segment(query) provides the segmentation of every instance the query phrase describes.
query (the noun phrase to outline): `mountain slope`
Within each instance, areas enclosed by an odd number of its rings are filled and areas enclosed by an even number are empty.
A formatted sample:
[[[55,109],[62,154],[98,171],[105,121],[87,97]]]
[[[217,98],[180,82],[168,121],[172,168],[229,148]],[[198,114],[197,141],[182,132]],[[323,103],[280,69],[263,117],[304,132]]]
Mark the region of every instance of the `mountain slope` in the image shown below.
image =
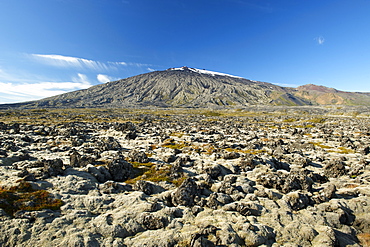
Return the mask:
[[[295,96],[314,102],[321,105],[370,105],[370,93],[352,92],[346,92],[337,90],[333,88],[323,87],[325,86],[319,86],[311,84],[309,84],[298,87]]]
[[[239,77],[211,71],[183,67],[170,69],[163,71],[157,71],[139,75],[91,87],[87,89],[63,94],[36,101],[6,105],[0,105],[0,108],[14,107],[33,108],[37,107],[50,108],[73,108],[77,107],[96,108],[157,107],[239,107],[251,105],[290,105],[335,104],[355,104],[370,105],[370,93],[350,93],[311,84],[299,87],[297,89],[278,86],[270,83],[253,81]]]
[[[268,83],[253,81],[237,77],[219,73],[182,67],[177,69],[170,69],[163,71],[157,71],[139,75],[120,80],[99,85],[83,90],[67,93],[37,101],[27,103],[22,105],[25,107],[59,107],[63,108],[72,107],[144,107],[148,106],[167,107],[211,107],[238,106],[259,104],[264,105],[302,105],[309,104],[309,101],[300,98],[295,96],[291,93],[291,89],[281,87]]]

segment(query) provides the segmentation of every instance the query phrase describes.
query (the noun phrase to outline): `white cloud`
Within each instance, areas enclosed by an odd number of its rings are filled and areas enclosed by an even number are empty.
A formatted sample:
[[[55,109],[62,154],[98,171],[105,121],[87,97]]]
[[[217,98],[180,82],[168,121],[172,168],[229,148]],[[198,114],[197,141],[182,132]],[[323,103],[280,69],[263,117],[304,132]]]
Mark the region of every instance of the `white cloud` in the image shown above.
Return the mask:
[[[104,83],[108,82],[113,81],[113,79],[107,75],[102,74],[98,74],[97,76],[97,80],[102,83]]]
[[[45,64],[57,67],[69,67],[81,69],[88,69],[96,71],[108,71],[112,69],[118,69],[122,66],[146,67],[153,66],[150,64],[137,63],[129,62],[103,62],[91,60],[83,58],[67,56],[52,54],[31,54],[31,57],[36,60]]]
[[[91,86],[90,82],[88,80],[87,76],[84,74],[79,73],[78,72],[77,77],[72,78],[72,81],[75,83],[80,83],[84,85],[89,85]]]
[[[72,90],[76,90],[88,88],[90,85],[84,83],[66,82],[44,82],[28,84],[24,84],[4,83],[0,82],[0,88],[2,88],[2,93],[6,95],[8,99],[7,102],[2,102],[0,99],[0,103],[8,103],[10,98],[11,102],[32,100],[48,97],[64,93]],[[19,97],[12,97],[17,96]]]
[[[25,82],[30,83],[37,82],[39,81],[34,78],[37,77],[37,76],[29,74],[30,73],[25,73],[22,71],[17,70],[12,72],[12,73],[7,72],[1,69],[0,70],[0,82]]]
[[[0,103],[13,103],[22,101],[26,101],[35,100],[56,95],[64,93],[75,90],[85,89],[92,86],[88,80],[87,76],[79,73],[76,78],[72,78],[72,82],[48,82],[26,83],[4,82],[0,82],[1,94]]]
[[[141,67],[145,67],[152,66],[154,65],[148,64],[139,63],[127,62],[109,62],[110,64],[117,65],[130,66]]]
[[[59,55],[51,55],[35,54],[31,54],[31,56],[41,62],[48,63],[46,64],[58,67],[68,67],[81,68],[85,68],[95,70],[108,70],[110,69],[109,65],[105,64],[105,63],[82,58],[74,57]]]
[[[126,63],[129,65],[138,67],[142,67],[153,66],[151,64],[147,64],[137,63]]]
[[[316,42],[320,45],[324,44],[325,41],[324,37],[320,36],[315,38]]]
[[[277,85],[284,87],[291,87],[295,88],[301,85],[295,84],[281,83],[274,83]]]
[[[43,65],[52,66],[60,69],[60,74],[53,73],[53,77],[48,74],[52,73],[45,68],[45,66],[41,66],[42,70],[49,72],[44,75],[39,72],[36,73],[23,70],[18,68],[6,69],[0,66],[0,103],[12,103],[24,101],[35,100],[71,91],[83,89],[93,86],[88,77],[84,74],[91,76],[95,75],[96,77],[90,79],[95,85],[97,82],[104,83],[110,81],[120,80],[118,78],[107,76],[108,72],[113,73],[123,70],[134,70],[136,66],[141,70],[147,70],[152,71],[151,67],[156,65],[127,62],[103,62],[91,60],[83,58],[53,54],[23,54],[34,63],[37,62]],[[82,71],[86,74],[79,73],[78,72]]]
[[[147,70],[151,72],[155,71],[156,70],[148,67]]]
[[[125,62],[109,62],[109,63],[117,65],[121,65],[125,66],[129,65]]]

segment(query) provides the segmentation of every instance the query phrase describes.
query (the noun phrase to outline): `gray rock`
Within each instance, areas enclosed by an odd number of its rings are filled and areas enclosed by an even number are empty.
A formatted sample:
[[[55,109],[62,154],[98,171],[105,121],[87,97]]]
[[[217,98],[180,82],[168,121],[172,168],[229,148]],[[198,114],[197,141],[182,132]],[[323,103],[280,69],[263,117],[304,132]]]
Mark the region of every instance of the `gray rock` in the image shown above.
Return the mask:
[[[235,247],[244,245],[244,242],[233,228],[231,224],[226,224],[218,231],[217,232],[217,236],[218,238],[217,245],[231,246],[235,246]]]
[[[204,169],[205,173],[209,175],[212,179],[217,179],[219,175],[221,175],[222,170],[220,165],[212,165],[214,166],[209,166]]]
[[[87,165],[87,171],[91,174],[101,183],[103,183],[109,180],[112,180],[112,177],[110,173],[106,167],[104,166],[100,166],[96,167],[92,165]]]
[[[99,186],[101,192],[107,194],[112,194],[121,193],[126,191],[130,191],[132,190],[132,186],[127,184],[123,185],[113,181],[108,181]]]
[[[60,212],[54,211],[50,209],[43,209],[45,210],[37,211],[24,211],[24,210],[16,212],[14,215],[15,218],[23,219],[27,219],[33,222],[34,221],[38,221],[36,222],[44,224],[49,223],[51,223],[56,217],[60,216]]]
[[[366,155],[370,154],[370,146],[366,146],[364,147],[360,147],[357,149],[359,153],[363,154],[361,155]]]
[[[291,191],[298,190],[312,191],[312,186],[313,182],[311,178],[306,175],[304,170],[292,170],[286,178],[282,187],[281,190],[283,193],[287,193]]]
[[[132,122],[128,122],[120,123],[117,122],[113,123],[113,126],[116,131],[134,131],[136,130],[136,126]]]
[[[174,205],[193,206],[195,202],[194,200],[196,196],[199,196],[199,192],[198,187],[194,180],[190,178],[185,179],[182,184],[173,192],[171,196],[172,198],[172,202]]]
[[[141,151],[133,150],[128,154],[128,157],[132,163],[133,162],[145,163],[149,162],[149,159],[145,152]]]
[[[62,175],[64,170],[64,168],[63,161],[60,159],[57,159],[53,160],[46,160],[42,161],[44,164],[44,168],[45,172],[47,172],[49,176],[53,176]]]
[[[95,161],[94,158],[85,156],[86,155],[80,155],[77,151],[73,151],[71,155],[70,156],[70,166],[75,167],[85,167],[89,164],[94,164]]]
[[[322,195],[328,199],[332,199],[335,195],[335,193],[337,190],[335,185],[334,184],[330,184],[322,190]]]
[[[262,211],[262,206],[252,202],[236,202],[225,205],[223,208],[226,211],[234,211],[239,212],[241,215],[246,216],[251,216],[249,215],[256,216],[260,216]]]
[[[312,241],[316,238],[319,234],[313,227],[312,225],[301,223],[303,222],[295,222],[293,221],[284,226],[281,232],[285,242],[295,243],[298,246],[311,246]]]
[[[346,171],[344,162],[340,159],[335,159],[331,161],[324,167],[324,175],[328,177],[335,178],[342,176],[346,174]]]
[[[104,214],[95,218],[92,222],[93,225],[96,230],[96,232],[100,234],[105,238],[111,237],[112,238],[124,238],[130,236],[129,232],[120,224],[117,223],[112,214]]]
[[[176,161],[177,157],[175,154],[163,154],[161,157],[162,161],[166,163],[171,163],[175,161]]]
[[[0,246],[7,246],[175,246],[292,246],[366,246],[366,237],[370,227],[369,157],[358,148],[370,146],[367,113],[360,117],[350,118],[336,117],[338,107],[284,107],[268,108],[261,106],[246,107],[230,112],[203,110],[196,114],[191,114],[195,109],[161,110],[161,114],[148,114],[151,109],[140,111],[128,109],[85,110],[65,110],[61,115],[55,109],[48,117],[67,120],[73,118],[91,119],[85,112],[92,112],[91,118],[113,119],[142,121],[137,126],[107,122],[92,123],[80,121],[52,126],[23,124],[19,126],[19,134],[8,134],[12,124],[0,124],[0,160],[11,159],[23,153],[31,155],[29,159],[16,161],[10,166],[0,166],[0,187],[3,195],[0,205],[11,206],[3,197],[12,195],[4,191],[11,189],[15,191],[15,196],[24,196],[16,187],[19,183],[19,179],[28,180],[33,189],[46,190],[64,203],[60,210],[18,211],[16,217],[7,215],[4,210],[0,210]],[[149,152],[154,172],[165,173],[169,181],[151,182],[141,176],[147,167],[132,168],[126,160],[145,161],[145,152]],[[186,146],[180,150],[174,150],[161,146],[165,138],[172,138],[175,144],[180,143]],[[41,112],[5,110],[9,113],[32,119]],[[230,148],[241,155],[238,159],[219,159]],[[165,152],[178,158],[170,164],[166,164],[161,157]],[[128,178],[138,182],[133,185],[115,181]],[[125,139],[130,132],[138,135],[134,141]],[[32,201],[20,199],[19,204],[32,206]],[[313,119],[315,112],[325,116],[325,120]],[[188,178],[177,189],[176,184],[184,177]],[[90,162],[82,157],[93,158]]]
[[[261,184],[267,188],[274,188],[279,190],[284,193],[288,193],[292,191],[301,190],[312,191],[312,187],[313,181],[311,178],[306,175],[304,171],[292,170],[288,175],[279,171],[275,172],[270,171],[266,173],[262,174],[257,177],[257,182]]]
[[[113,180],[118,182],[122,182],[128,179],[133,173],[133,165],[126,161],[121,158],[120,158],[109,162],[107,168],[108,166],[108,170],[111,175]]]
[[[180,164],[181,164],[181,162],[177,162],[175,161],[171,166],[169,173],[169,176],[174,179],[180,178],[183,173],[183,169]]]
[[[218,189],[218,192],[227,194],[228,195],[232,195],[238,193],[239,191],[236,186],[236,183],[237,177],[232,175],[228,175],[226,176],[225,176],[223,181],[222,181],[221,185]]]
[[[217,193],[212,193],[207,199],[206,206],[215,210],[216,209],[217,209],[224,205],[224,204],[219,201],[218,198]]]
[[[104,137],[102,138],[96,142],[96,146],[100,151],[117,150],[121,149],[121,145],[120,144],[117,140],[112,137]]]
[[[190,244],[191,247],[210,247],[217,246],[212,241],[208,240],[208,236],[211,235],[215,236],[218,229],[214,226],[213,225],[209,225],[202,229],[201,229],[196,233],[192,234]]]
[[[277,241],[275,239],[276,235],[274,231],[271,227],[270,227],[263,225],[253,225],[249,223],[247,223],[243,225],[242,231],[239,231],[239,236],[243,239],[246,246],[256,246],[267,245],[267,246],[271,245]]]
[[[163,192],[164,190],[162,187],[151,182],[142,180],[139,180],[134,184],[133,189],[136,190],[141,191],[148,195],[150,195]]]
[[[283,197],[283,201],[284,199],[290,206],[293,210],[300,210],[307,207],[310,203],[311,201],[308,195],[306,194],[305,194],[297,192],[291,192]]]
[[[155,215],[152,213],[144,213],[139,216],[139,220],[138,221],[146,227],[146,228],[150,230],[154,230],[163,228],[167,225],[167,221],[165,217]]]
[[[225,152],[224,154],[223,152],[222,158],[227,160],[230,159],[236,159],[240,157],[240,154],[236,152]]]

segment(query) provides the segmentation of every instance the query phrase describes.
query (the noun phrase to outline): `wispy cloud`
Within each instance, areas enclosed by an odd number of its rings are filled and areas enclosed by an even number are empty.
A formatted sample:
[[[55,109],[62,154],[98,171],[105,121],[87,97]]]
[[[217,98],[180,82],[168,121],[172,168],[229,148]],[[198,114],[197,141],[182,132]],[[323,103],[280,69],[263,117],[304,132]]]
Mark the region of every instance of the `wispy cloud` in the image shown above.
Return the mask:
[[[127,62],[108,62],[109,64],[116,65],[130,66],[141,67],[145,67],[152,66],[154,65],[141,63]]]
[[[26,73],[22,71],[16,70],[11,73],[0,68],[0,82],[13,82],[17,83],[21,82],[26,83],[34,83],[38,82],[43,79],[38,76],[32,74]]]
[[[109,62],[111,61],[106,62],[96,61],[88,59],[76,57],[59,55],[53,54],[31,54],[31,57],[36,60],[45,64],[57,67],[68,67],[80,69],[87,69],[97,71],[106,71],[119,69],[123,66],[131,66],[144,68],[150,66],[154,65],[149,64],[130,62]]]
[[[155,71],[156,70],[149,67],[146,69],[151,72]]]
[[[109,82],[114,80],[114,79],[107,75],[102,74],[98,74],[97,76],[97,80],[102,83],[104,83]]]
[[[39,99],[56,95],[64,93],[72,90],[76,90],[85,89],[93,85],[88,80],[86,75],[78,73],[76,77],[73,77],[71,82],[35,82],[31,83],[1,82],[0,83],[1,92],[0,103],[12,103],[22,101],[26,101]]]
[[[126,66],[129,65],[125,62],[108,62],[111,64],[120,65]]]
[[[68,67],[81,68],[85,68],[95,70],[108,70],[109,66],[103,62],[95,61],[83,58],[73,57],[69,56],[57,55],[51,54],[53,55],[35,54],[31,54],[31,56],[41,62],[48,63],[46,64],[58,67]]]
[[[315,40],[319,45],[323,45],[325,41],[324,37],[322,36],[318,36],[320,37],[316,37]]]
[[[89,83],[88,77],[84,74],[79,73],[78,72],[77,77],[73,77],[72,80],[75,83],[80,83],[82,85],[92,86],[91,85],[90,81]]]
[[[104,83],[111,81],[119,80],[125,71],[153,71],[152,67],[157,65],[131,62],[129,61],[112,62],[108,61],[104,62],[91,60],[90,59],[52,54],[22,54],[30,60],[31,67],[38,62],[41,66],[36,66],[37,70],[41,68],[41,72],[36,70],[28,71],[9,67],[0,67],[0,103],[12,103],[24,101],[35,100],[71,91],[85,89],[98,83]],[[45,65],[57,68],[52,70],[45,69]]]
[[[301,85],[295,84],[281,83],[274,83],[277,85],[284,87],[291,87],[295,88]]]

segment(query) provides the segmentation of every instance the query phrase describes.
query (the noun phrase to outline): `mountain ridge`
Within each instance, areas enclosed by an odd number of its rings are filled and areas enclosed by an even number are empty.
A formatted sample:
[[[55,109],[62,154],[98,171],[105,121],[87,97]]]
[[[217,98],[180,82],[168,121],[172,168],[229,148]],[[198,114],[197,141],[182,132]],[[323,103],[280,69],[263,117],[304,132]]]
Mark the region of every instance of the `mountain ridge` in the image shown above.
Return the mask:
[[[48,108],[93,108],[158,107],[180,107],[201,108],[206,107],[217,108],[240,107],[254,105],[285,105],[289,106],[331,104],[370,105],[370,93],[357,93],[345,92],[330,88],[309,84],[301,86],[297,88],[283,87],[270,83],[250,80],[240,77],[212,71],[190,68],[185,66],[180,68],[172,68],[162,71],[155,71],[119,80],[93,86],[89,88],[50,97],[35,101],[21,103],[0,105],[1,108],[12,107],[35,108],[39,107]]]
[[[319,85],[308,84],[297,87],[297,91],[295,95],[320,105],[370,105],[370,93],[362,92],[351,92],[341,91],[334,88],[331,88]]]

